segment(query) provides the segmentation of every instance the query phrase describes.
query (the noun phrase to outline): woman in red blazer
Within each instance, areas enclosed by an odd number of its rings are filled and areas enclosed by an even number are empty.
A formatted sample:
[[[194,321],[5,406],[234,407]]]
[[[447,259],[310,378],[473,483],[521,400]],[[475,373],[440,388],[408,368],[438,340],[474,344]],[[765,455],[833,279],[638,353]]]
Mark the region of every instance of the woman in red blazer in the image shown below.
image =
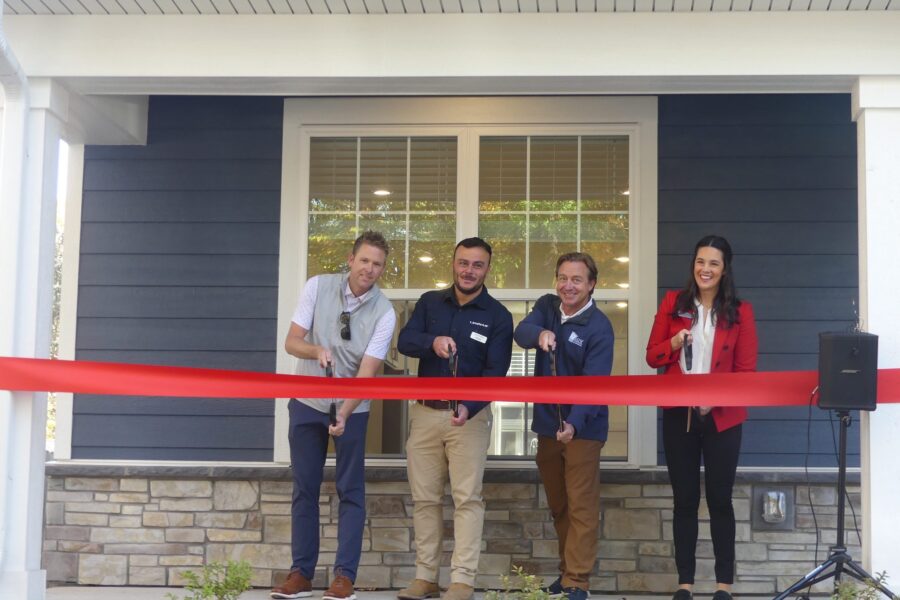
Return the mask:
[[[744,407],[697,406],[663,409],[663,443],[674,502],[673,531],[679,586],[672,600],[691,600],[696,563],[695,554],[698,531],[701,456],[705,467],[705,487],[715,559],[717,589],[712,600],[731,600],[730,590],[734,579],[735,549],[735,520],[732,502],[732,492],[740,450],[742,424],[748,415]],[[680,291],[667,292],[657,312],[647,348],[646,360],[651,367],[664,368],[668,376],[725,372],[755,371],[757,359],[757,334],[751,305],[737,299],[732,270],[732,249],[725,238],[712,235],[702,238],[695,247],[688,284]]]

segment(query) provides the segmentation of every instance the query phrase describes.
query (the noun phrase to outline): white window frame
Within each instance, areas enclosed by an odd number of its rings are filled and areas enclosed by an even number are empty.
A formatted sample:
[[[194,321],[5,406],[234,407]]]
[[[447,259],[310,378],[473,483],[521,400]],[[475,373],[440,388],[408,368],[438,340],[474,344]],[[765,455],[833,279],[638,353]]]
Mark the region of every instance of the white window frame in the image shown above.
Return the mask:
[[[458,136],[457,193],[457,239],[478,234],[478,153],[479,135],[629,135],[630,182],[629,223],[630,288],[626,295],[620,290],[597,290],[594,297],[601,300],[628,298],[628,373],[633,374],[653,373],[644,360],[644,341],[648,338],[656,308],[657,288],[657,147],[658,114],[656,97],[499,97],[286,99],[284,111],[276,370],[280,373],[294,373],[295,359],[284,351],[283,344],[298,295],[307,278],[306,263],[308,232],[309,144],[310,137],[420,136]],[[631,406],[628,410],[628,460],[604,463],[604,468],[628,468],[655,467],[657,461],[656,408]],[[287,399],[275,399],[274,462],[289,463]],[[530,289],[526,290],[492,290],[492,295],[501,300],[533,299],[553,290]],[[427,290],[384,290],[388,299],[416,297]],[[491,459],[489,468],[522,468],[523,460]],[[369,466],[405,464],[405,458],[366,459]]]

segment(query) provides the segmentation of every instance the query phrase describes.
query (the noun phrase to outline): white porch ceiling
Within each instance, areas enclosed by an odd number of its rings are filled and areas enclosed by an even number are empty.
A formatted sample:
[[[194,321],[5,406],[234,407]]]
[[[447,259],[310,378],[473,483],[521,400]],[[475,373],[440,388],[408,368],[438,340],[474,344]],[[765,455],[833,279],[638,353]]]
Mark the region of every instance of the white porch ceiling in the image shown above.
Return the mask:
[[[900,10],[900,0],[4,0],[4,13],[16,15],[202,15],[343,14],[541,13],[680,12],[816,12],[871,11]]]

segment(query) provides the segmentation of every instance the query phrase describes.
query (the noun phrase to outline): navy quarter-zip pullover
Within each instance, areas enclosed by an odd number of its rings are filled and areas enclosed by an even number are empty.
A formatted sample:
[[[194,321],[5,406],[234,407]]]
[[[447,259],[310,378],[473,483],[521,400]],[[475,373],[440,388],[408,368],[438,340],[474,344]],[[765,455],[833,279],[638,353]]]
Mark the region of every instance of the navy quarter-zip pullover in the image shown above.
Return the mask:
[[[525,349],[536,349],[535,376],[550,376],[549,354],[540,349],[537,344],[541,331],[546,330],[554,332],[556,339],[557,375],[609,375],[612,370],[614,334],[610,321],[594,304],[582,313],[561,324],[560,299],[556,294],[546,294],[536,302],[531,312],[515,329],[515,341]],[[604,405],[575,405],[565,404],[565,396],[560,396],[556,401],[560,403],[563,419],[575,428],[575,438],[605,441],[608,435],[608,407]],[[534,404],[532,430],[539,435],[554,437],[559,427],[556,404]]]

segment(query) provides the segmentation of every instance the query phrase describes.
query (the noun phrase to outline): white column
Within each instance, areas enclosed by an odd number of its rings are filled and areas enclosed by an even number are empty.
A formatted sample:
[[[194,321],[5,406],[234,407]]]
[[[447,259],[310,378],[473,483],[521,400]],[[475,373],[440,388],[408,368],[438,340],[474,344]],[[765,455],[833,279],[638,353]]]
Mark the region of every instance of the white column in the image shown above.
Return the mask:
[[[0,178],[16,175],[6,172],[6,166],[23,169],[19,192],[0,195],[0,213],[5,217],[0,251],[5,254],[0,277],[5,297],[0,318],[7,325],[0,333],[0,352],[5,355],[46,357],[49,352],[55,227],[58,150],[61,133],[61,115],[65,113],[67,94],[46,79],[31,86],[31,105],[28,109],[25,130],[4,128],[2,153],[17,153],[21,160],[4,162]],[[46,574],[41,568],[46,408],[46,394],[0,392],[0,430],[8,432],[0,448],[0,485],[2,526],[0,540],[0,600],[41,600],[45,598]],[[4,117],[11,114],[7,103]]]
[[[896,257],[900,249],[900,130],[900,77],[861,77],[854,87],[852,100],[858,135],[859,245],[861,323],[864,329],[879,336],[879,368],[900,368],[900,312],[897,305],[900,294],[900,271]],[[895,591],[900,580],[900,520],[896,516],[900,492],[900,405],[880,405],[873,413],[863,413],[861,428],[863,539],[863,564],[871,574],[886,570],[891,578],[888,582]]]

